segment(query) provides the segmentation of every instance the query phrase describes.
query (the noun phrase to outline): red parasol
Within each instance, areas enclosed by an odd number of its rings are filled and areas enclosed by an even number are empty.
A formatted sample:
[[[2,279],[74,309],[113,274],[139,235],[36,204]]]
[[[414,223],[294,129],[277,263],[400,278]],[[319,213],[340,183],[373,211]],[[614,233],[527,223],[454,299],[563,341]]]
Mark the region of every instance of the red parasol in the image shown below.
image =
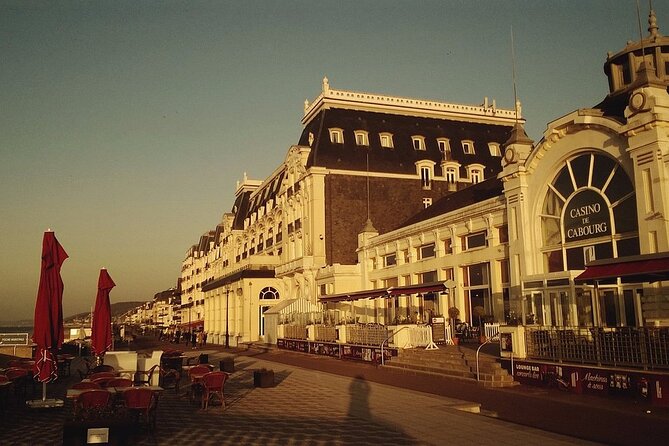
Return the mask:
[[[69,257],[57,240],[53,231],[44,232],[40,279],[35,308],[33,340],[37,346],[34,371],[36,380],[45,383],[58,379],[57,364],[55,355],[62,345],[63,341],[63,326],[62,299],[64,286],[60,275],[61,265]]]
[[[101,355],[111,349],[112,343],[111,316],[111,309],[109,297],[109,292],[116,285],[104,267],[100,272],[98,284],[98,288],[92,325],[92,334],[91,339],[93,352],[97,355]]]

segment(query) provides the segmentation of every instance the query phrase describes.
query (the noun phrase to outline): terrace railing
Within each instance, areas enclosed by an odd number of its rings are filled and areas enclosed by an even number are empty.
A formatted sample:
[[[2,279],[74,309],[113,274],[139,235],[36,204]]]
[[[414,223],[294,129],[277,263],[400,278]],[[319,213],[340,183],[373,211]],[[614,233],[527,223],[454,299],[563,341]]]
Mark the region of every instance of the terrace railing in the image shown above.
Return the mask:
[[[388,330],[385,326],[376,324],[355,324],[346,326],[346,337],[347,343],[361,345],[380,345],[389,335]]]
[[[526,345],[528,357],[561,362],[568,362],[631,367],[647,369],[669,369],[669,328],[631,327],[607,328],[581,328],[543,327],[526,329]]]

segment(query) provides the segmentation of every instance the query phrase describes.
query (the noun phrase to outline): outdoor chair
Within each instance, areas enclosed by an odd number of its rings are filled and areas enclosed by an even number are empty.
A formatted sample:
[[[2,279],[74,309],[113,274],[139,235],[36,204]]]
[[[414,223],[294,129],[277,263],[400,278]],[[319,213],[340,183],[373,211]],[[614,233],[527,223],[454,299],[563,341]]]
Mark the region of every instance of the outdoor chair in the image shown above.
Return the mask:
[[[133,387],[123,392],[123,397],[125,408],[128,412],[135,422],[139,423],[142,418],[145,420],[149,430],[155,429],[156,419],[157,397],[153,391],[145,387]]]
[[[94,379],[90,380],[93,382],[97,384],[102,388],[106,388],[108,382],[116,379],[116,377],[114,376],[105,376],[101,377],[98,377]]]
[[[4,383],[12,383],[6,375],[0,374],[0,413],[4,414],[7,403],[10,385]]]
[[[188,373],[190,380],[189,399],[190,397],[191,402],[197,399],[203,394],[204,390],[200,380],[203,376],[211,372],[211,370],[208,366],[204,364],[199,364],[201,365],[196,365],[189,369]]]
[[[138,386],[141,385],[148,385],[148,386],[152,385],[152,381],[153,379],[154,373],[159,373],[161,367],[157,364],[152,366],[149,370],[143,371],[144,370],[139,370],[135,373],[134,378],[134,385]]]
[[[217,396],[221,402],[223,410],[225,409],[224,388],[224,384],[228,377],[227,373],[219,371],[213,371],[215,372],[210,372],[203,376],[200,382],[203,386],[202,403],[202,408],[207,410],[209,401],[213,396]]]
[[[89,378],[91,381],[100,378],[115,378],[117,375],[113,372],[98,372],[90,375]]]
[[[115,372],[115,368],[113,366],[106,364],[102,364],[96,366],[91,369],[91,374],[97,373],[100,372]]]
[[[81,380],[90,376],[94,367],[94,359],[86,358],[84,358],[84,362],[85,370],[78,370],[79,375]]]
[[[111,394],[108,390],[94,389],[82,391],[76,399],[74,405],[75,419],[84,420],[90,420],[101,419],[107,416],[109,411]]]
[[[83,381],[81,382],[76,383],[70,387],[72,388],[70,389],[84,390],[97,389],[101,389],[101,387],[98,383],[90,381]]]
[[[117,387],[119,388],[130,387],[133,385],[133,381],[131,379],[127,378],[115,378],[108,380],[103,386],[107,388],[112,387],[116,388]]]
[[[179,386],[181,377],[181,373],[174,369],[166,369],[160,366],[159,371],[159,385],[165,389],[175,389],[175,393],[179,393]]]
[[[10,367],[4,371],[6,377],[13,383],[14,391],[17,401],[17,402],[26,397],[28,383],[32,378],[30,373],[27,369],[18,367]]]

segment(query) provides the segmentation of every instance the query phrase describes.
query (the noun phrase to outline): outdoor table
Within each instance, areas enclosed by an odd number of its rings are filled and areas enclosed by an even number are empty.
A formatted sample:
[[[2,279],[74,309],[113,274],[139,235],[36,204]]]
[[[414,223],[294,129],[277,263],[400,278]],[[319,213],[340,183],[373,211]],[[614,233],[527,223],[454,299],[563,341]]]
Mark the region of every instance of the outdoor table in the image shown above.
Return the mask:
[[[81,393],[91,389],[73,389],[69,388],[71,389],[67,389],[66,396],[67,399],[76,399]],[[111,393],[116,394],[122,393],[133,387],[109,387],[102,389]],[[139,386],[142,388],[147,388],[159,394],[166,389],[159,386]]]

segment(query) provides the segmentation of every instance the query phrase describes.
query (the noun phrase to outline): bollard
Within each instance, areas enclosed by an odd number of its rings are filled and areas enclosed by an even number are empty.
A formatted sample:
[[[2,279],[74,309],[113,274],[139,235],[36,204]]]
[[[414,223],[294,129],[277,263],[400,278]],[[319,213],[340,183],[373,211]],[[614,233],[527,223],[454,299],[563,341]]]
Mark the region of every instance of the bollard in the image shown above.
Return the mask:
[[[235,357],[227,357],[223,359],[222,359],[219,364],[220,371],[225,371],[223,372],[231,373],[235,371],[234,358]]]

